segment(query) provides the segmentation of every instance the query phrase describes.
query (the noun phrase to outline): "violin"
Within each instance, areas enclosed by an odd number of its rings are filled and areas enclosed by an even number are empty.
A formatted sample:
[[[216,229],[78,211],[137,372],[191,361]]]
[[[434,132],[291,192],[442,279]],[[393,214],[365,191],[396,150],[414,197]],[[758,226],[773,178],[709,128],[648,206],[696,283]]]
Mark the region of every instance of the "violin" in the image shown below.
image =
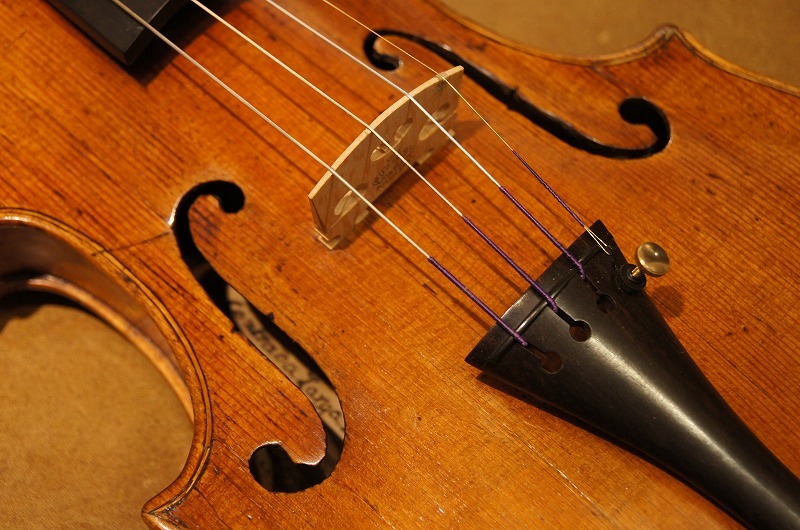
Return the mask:
[[[218,2],[215,19],[193,2],[127,2],[139,21],[111,0],[83,13],[77,1],[37,1],[2,5],[0,250],[0,293],[36,290],[59,293],[93,311],[131,340],[159,369],[194,418],[193,445],[181,475],[142,508],[151,527],[435,526],[602,526],[800,527],[800,420],[797,287],[800,103],[798,90],[744,71],[709,54],[687,35],[668,27],[635,50],[604,59],[572,61],[509,45],[470,29],[428,0]]]

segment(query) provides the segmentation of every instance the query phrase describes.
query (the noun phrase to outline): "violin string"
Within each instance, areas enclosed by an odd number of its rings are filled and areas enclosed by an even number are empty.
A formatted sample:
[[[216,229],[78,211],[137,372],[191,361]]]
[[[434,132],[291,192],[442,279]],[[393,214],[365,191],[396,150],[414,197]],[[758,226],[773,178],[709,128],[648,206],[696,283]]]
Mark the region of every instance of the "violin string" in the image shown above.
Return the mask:
[[[450,143],[457,147],[470,161],[477,168],[497,187],[499,191],[517,207],[551,242],[556,247],[577,267],[582,279],[587,278],[583,264],[568,251],[546,227],[536,220],[532,213],[517,199],[459,142],[435,119],[433,115],[409,93],[384,75],[374,70],[368,65],[338,44],[294,14],[278,4],[273,0],[264,0],[296,23],[341,53],[373,75],[404,95],[446,136]]]
[[[341,103],[308,80],[292,68],[240,30],[198,0],[191,0],[195,5],[246,42],[313,91],[335,106],[369,131],[415,174],[420,179],[491,248],[503,259],[545,300],[553,311],[558,311],[558,307],[554,300],[541,285],[537,282],[519,265],[491,238],[471,220],[467,217],[431,182],[406,158],[397,151],[394,146],[370,125]]]
[[[132,10],[120,0],[111,0],[115,5],[138,23],[144,27],[210,79],[264,121],[276,131],[337,178],[344,185],[369,208],[385,222],[423,256],[432,265],[497,323],[507,333],[524,348],[528,348],[529,344],[519,333],[504,322],[502,318],[475,294],[451,272],[417,243],[370,201],[365,197],[333,168],[307,147],[218,77],[183,49]]]
[[[460,90],[433,68],[410,52],[391,41],[329,0],[320,0],[324,3],[365,30],[434,74],[449,86],[454,92],[524,166],[527,170],[568,213],[594,240],[606,254],[610,254],[608,245],[588,227],[579,215],[569,205],[522,156],[477,109],[463,94]]]

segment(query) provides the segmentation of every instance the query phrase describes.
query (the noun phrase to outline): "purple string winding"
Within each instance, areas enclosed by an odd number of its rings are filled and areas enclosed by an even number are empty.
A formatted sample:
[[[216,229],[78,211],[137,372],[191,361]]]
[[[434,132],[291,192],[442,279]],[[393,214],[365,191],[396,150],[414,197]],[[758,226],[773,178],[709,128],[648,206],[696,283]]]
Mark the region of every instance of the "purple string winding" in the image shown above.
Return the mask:
[[[462,216],[462,219],[518,273],[532,286],[547,303],[553,311],[558,312],[558,307],[553,297],[537,282],[533,279],[494,242],[485,234],[469,219],[465,216]]]
[[[442,273],[447,278],[485,312],[494,319],[497,324],[501,327],[519,343],[523,348],[529,348],[529,343],[523,337],[504,322],[501,317],[490,308],[476,295],[443,266],[433,257],[429,255],[428,261]]]
[[[530,221],[535,224],[544,235],[565,255],[569,258],[578,269],[579,272],[582,279],[586,279],[586,275],[584,267],[547,229],[504,187],[500,186],[500,191],[510,200],[516,205],[519,210],[523,212]]]

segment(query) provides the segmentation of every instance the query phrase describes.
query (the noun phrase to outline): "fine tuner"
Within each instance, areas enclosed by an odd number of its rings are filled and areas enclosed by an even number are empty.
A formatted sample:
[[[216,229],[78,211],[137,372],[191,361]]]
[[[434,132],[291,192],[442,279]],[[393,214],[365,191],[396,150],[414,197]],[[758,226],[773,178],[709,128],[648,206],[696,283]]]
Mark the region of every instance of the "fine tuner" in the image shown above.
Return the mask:
[[[669,257],[664,249],[656,243],[650,242],[645,242],[638,247],[634,255],[634,264],[626,263],[620,267],[618,276],[619,284],[625,292],[630,293],[643,290],[645,288],[647,276],[657,277],[665,275],[669,271],[670,265]]]
[[[656,277],[665,275],[670,270],[670,260],[665,250],[658,244],[651,242],[645,242],[638,247],[635,254],[635,260],[637,264],[630,273],[634,278],[639,278],[645,275]]]

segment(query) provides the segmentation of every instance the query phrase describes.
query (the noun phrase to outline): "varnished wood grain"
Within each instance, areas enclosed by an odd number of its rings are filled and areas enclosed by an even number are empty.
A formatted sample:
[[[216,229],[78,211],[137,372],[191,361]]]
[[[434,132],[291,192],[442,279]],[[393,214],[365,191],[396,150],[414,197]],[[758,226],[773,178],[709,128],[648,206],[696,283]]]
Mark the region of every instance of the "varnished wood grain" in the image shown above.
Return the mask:
[[[729,527],[736,523],[674,477],[592,433],[482,381],[462,360],[490,324],[381,222],[368,223],[344,249],[330,252],[317,243],[305,196],[324,171],[182,60],[153,51],[158,67],[120,68],[41,1],[0,5],[0,102],[1,211],[4,229],[23,224],[72,246],[143,309],[154,344],[167,344],[183,373],[195,413],[195,439],[182,476],[146,506],[147,522],[165,527],[409,526],[427,524],[442,526]],[[701,52],[689,38],[667,29],[642,48],[601,62],[570,62],[511,48],[469,31],[425,2],[342,3],[371,26],[406,28],[411,13],[416,31],[446,42],[521,89],[526,96],[604,142],[638,146],[650,141],[648,132],[621,122],[615,108],[625,96],[645,96],[665,111],[673,128],[672,142],[661,154],[637,161],[604,160],[569,148],[503,108],[467,80],[464,91],[586,219],[602,219],[631,252],[643,239],[656,239],[672,253],[674,272],[651,285],[651,293],[692,356],[744,420],[795,473],[800,472],[798,322],[797,227],[800,101],[793,88],[766,84]],[[177,200],[197,183],[216,179],[237,182],[248,197],[243,212],[227,216],[210,200],[201,201],[192,214],[194,236],[218,272],[311,353],[336,386],[346,416],[347,434],[343,456],[331,478],[298,494],[269,494],[251,478],[246,462],[255,447],[279,440],[298,461],[313,462],[324,453],[324,436],[314,410],[302,394],[231,329],[182,262],[168,223]],[[188,44],[190,52],[227,79],[326,160],[334,160],[361,130],[260,58],[221,27],[214,24]],[[522,286],[420,183],[405,179],[380,201],[388,213],[500,311],[514,301]],[[230,21],[268,42],[274,51],[369,122],[399,97],[258,3],[244,1],[229,13]],[[537,274],[557,255],[453,149],[429,161],[428,175]],[[462,115],[455,132],[566,242],[580,232],[475,119]],[[363,33],[313,2],[287,3],[357,53]],[[421,83],[429,74],[407,66],[391,76],[409,89]],[[93,284],[71,267],[60,267],[65,280],[91,291]],[[441,71],[445,64],[415,49]]]

